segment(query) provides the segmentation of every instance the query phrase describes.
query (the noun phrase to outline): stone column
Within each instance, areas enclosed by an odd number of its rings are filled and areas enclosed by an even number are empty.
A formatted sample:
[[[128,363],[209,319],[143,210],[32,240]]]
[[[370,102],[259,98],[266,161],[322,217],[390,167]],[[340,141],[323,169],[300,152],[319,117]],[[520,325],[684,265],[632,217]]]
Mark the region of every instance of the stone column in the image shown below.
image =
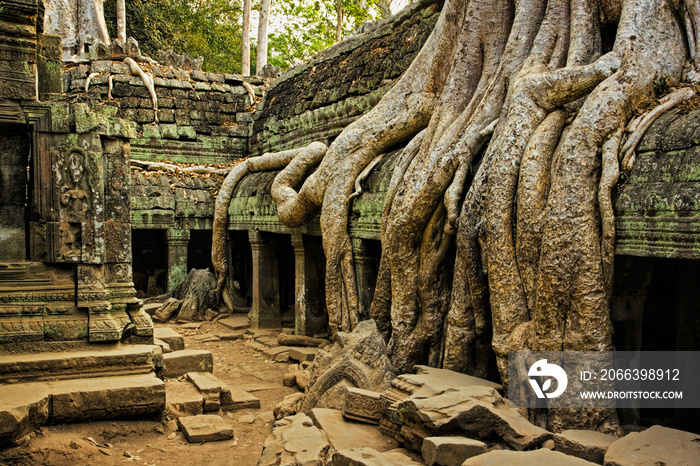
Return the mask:
[[[361,317],[363,320],[369,318],[369,313],[376,283],[380,257],[372,252],[368,245],[366,240],[359,238],[352,238],[353,255],[360,308],[361,312]]]
[[[279,277],[279,265],[275,245],[259,231],[249,230],[249,237],[252,253],[252,303],[250,313],[252,328],[277,328],[281,326],[280,314]]]
[[[188,271],[187,265],[188,245],[190,234],[189,230],[173,229],[168,229],[166,237],[168,259],[167,286],[169,291],[174,290],[178,284],[186,278]]]
[[[305,236],[300,233],[296,233],[292,235],[295,258],[295,335],[312,335],[326,332],[328,318],[325,307],[324,279],[325,271],[325,261],[320,237]]]

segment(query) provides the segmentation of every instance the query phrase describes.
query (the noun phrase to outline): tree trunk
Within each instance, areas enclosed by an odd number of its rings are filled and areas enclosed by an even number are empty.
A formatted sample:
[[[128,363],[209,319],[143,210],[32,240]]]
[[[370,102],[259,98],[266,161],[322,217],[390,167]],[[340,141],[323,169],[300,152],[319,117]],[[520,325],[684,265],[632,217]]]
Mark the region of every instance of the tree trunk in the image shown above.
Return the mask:
[[[344,19],[344,8],[343,8],[340,0],[337,0],[336,7],[336,33],[335,42],[337,43],[342,40],[343,27]]]
[[[251,4],[251,0],[243,0],[242,34],[242,57],[241,61],[242,65],[242,69],[241,74],[244,76],[250,76],[250,26]]]
[[[270,6],[271,0],[261,0],[260,12],[258,28],[256,60],[256,75],[262,75],[262,68],[267,64],[268,46],[267,48],[268,40],[268,26]]]
[[[117,39],[123,43],[125,43],[127,38],[126,25],[126,17],[125,0],[117,0],[116,4],[117,10]]]

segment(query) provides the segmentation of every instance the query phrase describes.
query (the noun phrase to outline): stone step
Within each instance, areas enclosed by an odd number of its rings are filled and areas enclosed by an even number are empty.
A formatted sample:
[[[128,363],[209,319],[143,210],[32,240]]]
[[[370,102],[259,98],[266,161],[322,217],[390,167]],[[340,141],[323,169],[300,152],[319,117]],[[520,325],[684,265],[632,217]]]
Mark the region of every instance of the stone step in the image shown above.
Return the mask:
[[[184,375],[190,372],[213,372],[213,357],[211,352],[204,350],[179,350],[163,355],[163,361],[161,375],[166,378],[176,378]]]
[[[217,322],[230,329],[236,331],[234,330],[248,329],[251,325],[249,320],[247,314],[236,314],[218,320]]]
[[[313,361],[318,353],[319,349],[317,348],[295,347],[290,347],[289,351],[289,355],[290,359],[294,360],[300,363],[306,361]]]
[[[23,437],[42,425],[49,419],[49,384],[45,382],[36,382],[34,383],[22,383],[0,386],[0,447]]]
[[[168,344],[173,351],[185,350],[185,345],[183,336],[173,329],[169,327],[154,327],[154,338],[158,339]]]
[[[154,345],[138,345],[114,344],[102,349],[95,349],[76,351],[63,351],[29,354],[5,354],[0,357],[0,383],[11,383],[46,380],[55,380],[116,375],[139,374],[149,373],[162,366],[163,361],[161,347]]]
[[[233,438],[233,430],[229,423],[221,416],[213,415],[199,415],[178,418],[178,423],[183,434],[190,443],[196,443],[212,441],[229,440]]]
[[[78,422],[99,420],[159,413],[165,408],[165,383],[156,377],[154,373],[145,374],[88,378],[82,379],[64,380],[49,382],[49,389],[51,400],[50,419],[57,422]]]

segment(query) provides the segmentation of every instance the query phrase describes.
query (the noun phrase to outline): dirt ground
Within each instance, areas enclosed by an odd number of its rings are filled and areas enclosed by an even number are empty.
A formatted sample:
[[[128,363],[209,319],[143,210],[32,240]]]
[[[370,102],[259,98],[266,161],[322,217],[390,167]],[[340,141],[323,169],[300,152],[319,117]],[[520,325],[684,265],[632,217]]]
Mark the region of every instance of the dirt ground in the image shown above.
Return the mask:
[[[261,408],[219,413],[233,426],[234,440],[190,444],[179,431],[174,431],[175,423],[160,417],[147,419],[104,421],[65,425],[45,426],[30,435],[23,445],[0,450],[0,465],[9,465],[224,465],[247,466],[256,464],[262,450],[262,445],[270,433],[274,419],[271,412],[275,404],[298,389],[283,386],[282,380],[289,363],[274,362],[249,346],[243,340],[206,342],[197,341],[203,334],[232,331],[217,323],[203,323],[199,330],[185,330],[176,325],[170,325],[185,337],[186,349],[206,349],[214,354],[214,374],[231,387],[238,387],[248,391],[260,399]],[[250,424],[239,418],[253,415],[255,420]]]

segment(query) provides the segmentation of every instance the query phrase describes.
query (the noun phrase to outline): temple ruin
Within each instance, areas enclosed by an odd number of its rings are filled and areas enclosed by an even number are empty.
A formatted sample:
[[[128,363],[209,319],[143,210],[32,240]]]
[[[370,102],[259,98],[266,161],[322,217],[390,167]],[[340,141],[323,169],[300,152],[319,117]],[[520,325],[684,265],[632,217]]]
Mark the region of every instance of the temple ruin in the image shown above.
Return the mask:
[[[184,374],[212,373],[211,353],[193,350],[187,356],[196,369],[179,369],[172,354],[184,350],[177,335],[164,355],[162,342],[169,338],[157,331],[154,345],[154,315],[165,301],[144,301],[170,293],[172,295],[191,271],[210,268],[214,206],[223,176],[148,169],[148,163],[229,167],[239,160],[305,146],[315,140],[330,144],[344,128],[374,107],[410,64],[437,23],[441,2],[419,1],[388,20],[381,21],[274,80],[200,71],[195,60],[179,57],[182,68],[143,59],[135,41],[103,43],[91,30],[72,42],[50,34],[59,28],[38,25],[39,6],[36,0],[0,1],[0,448],[19,440],[46,422],[78,422],[140,414],[161,414],[166,409],[166,389]],[[617,351],[700,351],[700,109],[675,109],[668,111],[651,126],[639,145],[631,176],[615,187],[615,282],[610,317]],[[379,356],[387,350],[375,325],[364,321],[358,333],[340,335],[342,343],[324,349],[311,369],[303,400],[277,423],[259,464],[279,464],[290,452],[279,446],[286,428],[301,432],[330,422],[325,407],[368,422],[388,438],[399,439],[415,456],[399,456],[385,464],[458,464],[436,459],[449,419],[425,419],[430,408],[421,405],[421,395],[446,389],[434,380],[477,390],[488,416],[459,432],[462,438],[487,430],[483,443],[463,448],[483,453],[497,443],[505,450],[533,450],[528,461],[569,461],[572,457],[537,460],[541,445],[554,441],[554,450],[577,456],[569,444],[579,441],[562,438],[533,425],[516,422],[492,427],[512,414],[500,412],[502,392],[495,363],[490,361],[491,382],[450,371],[417,365],[417,374],[392,374],[390,364]],[[324,278],[326,269],[318,217],[300,228],[280,223],[270,189],[278,171],[252,173],[236,189],[228,209],[229,288],[235,317],[249,316],[251,329],[288,329],[286,335],[327,338]],[[397,145],[370,172],[349,207],[350,233],[362,319],[368,319],[381,256],[381,217],[392,174],[404,145]],[[255,405],[255,400],[223,387],[203,401],[211,408]],[[335,453],[331,464],[361,464],[362,452],[333,447],[333,439],[322,438]],[[699,433],[698,419],[688,410],[666,413],[683,430]],[[86,380],[108,377],[113,393],[90,399]],[[621,424],[636,425],[649,415],[642,410],[620,412]],[[127,58],[151,76],[156,100]],[[223,306],[212,306],[207,320],[227,318]],[[45,383],[26,400],[26,386]],[[186,375],[198,387],[210,382]],[[346,401],[333,407],[333,396]]]

